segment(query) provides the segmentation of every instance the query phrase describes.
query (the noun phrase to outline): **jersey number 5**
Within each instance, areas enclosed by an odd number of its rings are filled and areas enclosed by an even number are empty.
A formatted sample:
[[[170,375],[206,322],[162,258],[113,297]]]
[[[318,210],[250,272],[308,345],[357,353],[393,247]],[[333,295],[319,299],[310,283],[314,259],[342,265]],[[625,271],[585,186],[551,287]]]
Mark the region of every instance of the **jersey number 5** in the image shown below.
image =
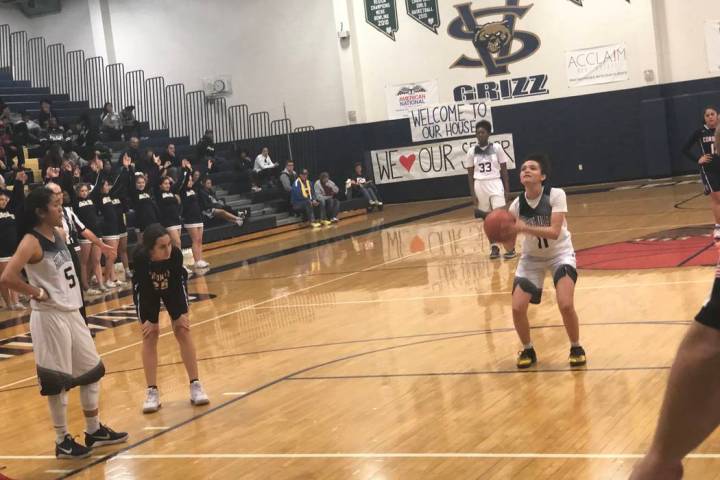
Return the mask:
[[[69,285],[70,289],[75,287],[77,282],[76,281],[75,275],[73,273],[73,267],[68,266],[64,271],[65,278],[69,281]]]
[[[490,173],[492,164],[489,162],[478,163],[477,167],[481,173]]]

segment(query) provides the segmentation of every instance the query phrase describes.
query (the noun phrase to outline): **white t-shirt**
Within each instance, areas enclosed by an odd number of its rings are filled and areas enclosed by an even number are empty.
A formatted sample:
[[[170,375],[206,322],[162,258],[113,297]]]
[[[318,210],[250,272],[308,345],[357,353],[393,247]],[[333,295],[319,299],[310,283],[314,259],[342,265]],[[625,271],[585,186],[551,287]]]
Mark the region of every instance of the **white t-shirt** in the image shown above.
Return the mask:
[[[474,167],[474,180],[488,180],[500,178],[501,165],[508,163],[508,157],[500,144],[496,142],[483,147],[476,146],[469,150],[467,156],[468,163],[472,163]]]
[[[254,165],[254,170],[257,172],[274,167],[274,163],[269,156],[264,156],[261,154],[256,157]]]
[[[565,191],[558,188],[551,188],[547,196],[545,188],[539,197],[529,200],[523,192],[528,208],[521,212],[520,197],[516,198],[509,207],[509,212],[514,216],[521,219],[530,226],[551,226],[551,213],[567,213],[567,203]],[[570,232],[567,227],[567,221],[564,220],[559,237],[555,240],[547,239],[524,234],[522,247],[523,255],[546,258],[551,258],[561,255],[574,253]]]

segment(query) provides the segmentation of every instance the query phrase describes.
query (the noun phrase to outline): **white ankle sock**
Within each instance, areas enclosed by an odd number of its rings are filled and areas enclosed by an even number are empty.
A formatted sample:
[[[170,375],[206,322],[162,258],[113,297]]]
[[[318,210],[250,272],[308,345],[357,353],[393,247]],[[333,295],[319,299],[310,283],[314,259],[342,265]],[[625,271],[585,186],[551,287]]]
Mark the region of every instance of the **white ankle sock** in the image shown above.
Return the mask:
[[[66,404],[67,406],[67,393],[63,391],[62,394],[47,396],[51,416],[53,423],[56,436],[56,443],[61,444],[68,432],[67,431]]]
[[[523,345],[523,347],[525,350],[530,349],[534,348],[533,347],[533,343],[531,342],[525,345]]]

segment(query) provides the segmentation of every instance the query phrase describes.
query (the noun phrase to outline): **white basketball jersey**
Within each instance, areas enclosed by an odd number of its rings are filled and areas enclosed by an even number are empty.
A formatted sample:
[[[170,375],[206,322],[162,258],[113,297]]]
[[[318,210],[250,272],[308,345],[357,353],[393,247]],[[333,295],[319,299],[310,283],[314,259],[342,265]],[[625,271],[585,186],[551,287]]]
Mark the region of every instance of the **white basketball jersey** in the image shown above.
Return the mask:
[[[79,281],[68,247],[60,236],[55,232],[54,243],[34,230],[30,233],[37,238],[43,251],[43,257],[39,262],[34,264],[28,263],[25,267],[29,283],[33,286],[44,289],[47,293],[50,299],[39,302],[31,299],[31,309],[39,311],[76,311],[83,305]]]
[[[500,178],[501,164],[506,163],[507,159],[506,154],[499,143],[490,143],[484,148],[477,145],[472,148],[468,153],[468,160],[471,161],[474,167],[474,180],[488,180]]]

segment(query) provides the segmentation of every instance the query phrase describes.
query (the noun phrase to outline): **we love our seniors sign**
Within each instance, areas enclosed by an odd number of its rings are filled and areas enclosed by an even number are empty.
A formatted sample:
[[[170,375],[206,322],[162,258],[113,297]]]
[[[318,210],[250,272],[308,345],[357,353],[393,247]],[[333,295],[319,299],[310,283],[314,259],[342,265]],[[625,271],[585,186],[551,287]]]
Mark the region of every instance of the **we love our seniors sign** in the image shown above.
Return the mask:
[[[467,168],[473,165],[467,161],[467,152],[476,146],[477,142],[474,137],[465,139],[449,140],[444,142],[382,150],[372,151],[371,156],[375,182],[379,184],[385,184],[462,175],[467,175]],[[500,134],[491,136],[490,142],[499,142],[509,157],[508,169],[515,169],[515,155],[512,134]]]

